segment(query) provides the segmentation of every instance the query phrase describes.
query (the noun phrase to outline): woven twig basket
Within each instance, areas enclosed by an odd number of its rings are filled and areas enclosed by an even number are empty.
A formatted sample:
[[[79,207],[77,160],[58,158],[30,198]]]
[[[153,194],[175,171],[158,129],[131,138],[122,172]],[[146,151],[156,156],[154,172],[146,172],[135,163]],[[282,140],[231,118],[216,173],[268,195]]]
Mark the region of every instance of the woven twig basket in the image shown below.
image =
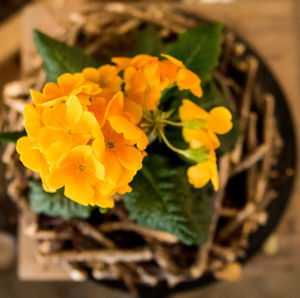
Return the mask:
[[[215,80],[228,98],[231,110],[240,117],[239,125],[242,131],[233,150],[222,157],[219,164],[220,180],[220,189],[214,197],[214,208],[209,235],[206,244],[199,246],[186,246],[171,234],[142,227],[131,221],[121,201],[96,225],[90,220],[72,220],[67,222],[60,218],[52,218],[33,213],[28,202],[28,180],[35,175],[21,165],[13,145],[7,146],[3,159],[7,166],[7,177],[10,181],[9,194],[18,205],[26,220],[26,233],[39,242],[37,254],[41,262],[56,262],[62,264],[73,279],[85,279],[89,271],[94,279],[122,279],[133,292],[139,284],[154,286],[165,280],[169,286],[174,286],[181,282],[196,280],[208,272],[221,279],[236,279],[240,270],[239,262],[245,257],[248,245],[249,236],[268,220],[266,209],[275,195],[269,182],[271,177],[279,174],[271,169],[282,143],[276,128],[276,120],[274,116],[274,97],[270,94],[263,94],[256,79],[259,62],[255,57],[248,53],[244,44],[238,40],[232,32],[226,31],[223,37],[223,50],[220,65],[214,74]],[[57,37],[71,44],[77,44],[85,48],[87,53],[103,58],[122,55],[132,43],[136,30],[147,22],[155,25],[163,39],[168,40],[188,28],[199,24],[202,17],[188,12],[183,6],[172,4],[130,4],[110,3],[106,4],[86,6],[83,10],[69,15],[68,24]],[[22,129],[22,118],[21,113],[26,103],[30,102],[29,88],[41,89],[45,76],[40,63],[32,67],[31,74],[6,86],[4,96],[7,107],[5,130]],[[239,202],[231,196],[233,183],[243,183],[244,190]]]

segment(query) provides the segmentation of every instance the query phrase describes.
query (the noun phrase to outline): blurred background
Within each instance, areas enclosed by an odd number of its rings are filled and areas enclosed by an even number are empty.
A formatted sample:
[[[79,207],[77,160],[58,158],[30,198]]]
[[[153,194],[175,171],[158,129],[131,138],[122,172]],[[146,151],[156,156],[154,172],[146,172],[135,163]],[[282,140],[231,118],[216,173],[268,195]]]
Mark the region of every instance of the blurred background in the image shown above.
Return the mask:
[[[279,80],[286,94],[293,114],[298,138],[300,134],[300,120],[298,114],[300,110],[299,88],[300,46],[300,0],[183,0],[184,5],[191,6],[203,11],[204,15],[223,22],[234,29],[253,45],[270,66]],[[299,179],[297,180],[290,206],[279,226],[259,254],[248,263],[240,280],[232,283],[226,282],[219,282],[201,289],[194,289],[190,291],[173,294],[172,297],[188,298],[197,297],[231,298],[240,297],[286,298],[300,297],[300,201],[299,196],[300,192]],[[131,295],[114,289],[110,289],[89,281],[80,283],[60,281],[55,282],[20,280],[17,272],[18,248],[17,227],[17,211],[6,192],[5,168],[0,162],[0,297],[10,298],[41,297],[45,298],[62,297],[66,298],[73,297],[134,297]],[[22,33],[24,25],[28,20],[28,11],[36,5],[56,6],[63,9],[64,5],[75,5],[88,1],[80,0],[31,0],[0,0],[0,94],[2,94],[3,87],[6,83],[20,78],[20,48],[25,45]],[[0,127],[2,127],[2,119],[3,103],[0,96]],[[4,146],[0,145],[0,157]],[[35,16],[31,14],[33,23]],[[27,14],[25,19],[24,8]]]

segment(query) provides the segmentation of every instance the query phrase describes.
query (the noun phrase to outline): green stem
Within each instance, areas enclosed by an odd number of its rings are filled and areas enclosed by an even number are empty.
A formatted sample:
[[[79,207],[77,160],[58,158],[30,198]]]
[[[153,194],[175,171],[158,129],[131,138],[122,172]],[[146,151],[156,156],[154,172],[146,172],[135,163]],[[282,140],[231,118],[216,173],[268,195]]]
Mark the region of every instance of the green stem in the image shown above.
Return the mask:
[[[161,123],[163,123],[174,126],[178,127],[182,127],[184,126],[182,122],[176,122],[168,120],[160,120]]]
[[[175,152],[179,154],[182,154],[182,150],[179,149],[175,147],[169,142],[164,133],[162,129],[160,129],[159,132],[160,135],[163,140],[169,149],[170,149]]]

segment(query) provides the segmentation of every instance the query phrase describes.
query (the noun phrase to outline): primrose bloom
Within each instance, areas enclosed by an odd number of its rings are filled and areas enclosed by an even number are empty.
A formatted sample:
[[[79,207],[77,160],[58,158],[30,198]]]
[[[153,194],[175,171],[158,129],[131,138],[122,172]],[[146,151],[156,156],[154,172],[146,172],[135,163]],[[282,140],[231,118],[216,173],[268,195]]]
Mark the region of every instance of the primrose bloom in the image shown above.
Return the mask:
[[[110,208],[114,206],[113,194],[118,193],[122,194],[132,190],[128,185],[141,167],[148,141],[147,137],[142,129],[136,126],[136,110],[129,105],[124,105],[124,97],[121,88],[122,80],[119,76],[116,66],[105,65],[97,69],[90,68],[84,69],[82,73],[70,74],[63,74],[58,78],[57,83],[47,83],[41,92],[31,90],[33,103],[26,106],[24,110],[24,125],[28,135],[19,139],[17,143],[17,151],[20,155],[20,159],[25,166],[40,174],[44,189],[49,192],[54,192],[60,188],[64,187],[65,196],[83,205],[97,205],[104,208]]]
[[[224,107],[214,107],[209,113],[188,99],[184,99],[182,104],[179,109],[179,115],[182,122],[198,120],[200,128],[195,129],[189,128],[183,128],[183,136],[185,140],[189,145],[193,149],[205,146],[208,156],[208,160],[190,167],[187,172],[189,182],[197,188],[201,188],[211,180],[211,181],[216,191],[219,187],[218,178],[217,163],[215,151],[220,145],[220,143],[217,134],[224,134],[230,131],[232,127],[232,116],[229,110]]]
[[[134,110],[135,117],[137,124],[141,119],[142,111],[152,111],[157,109],[163,91],[166,89],[177,85],[180,90],[190,90],[195,96],[200,97],[202,96],[201,82],[199,77],[191,71],[187,69],[182,62],[171,56],[163,54],[161,56],[166,60],[159,60],[158,58],[147,55],[138,55],[132,58],[115,57],[111,60],[117,65],[117,69],[124,72],[124,79],[126,95],[125,100],[125,109]]]

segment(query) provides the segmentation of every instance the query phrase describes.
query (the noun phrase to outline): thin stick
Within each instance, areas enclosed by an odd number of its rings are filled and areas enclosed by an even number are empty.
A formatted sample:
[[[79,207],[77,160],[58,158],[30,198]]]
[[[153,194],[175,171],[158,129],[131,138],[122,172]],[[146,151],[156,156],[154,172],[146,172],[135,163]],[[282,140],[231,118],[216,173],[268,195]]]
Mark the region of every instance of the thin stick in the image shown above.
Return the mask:
[[[270,149],[270,145],[266,143],[257,147],[254,151],[249,154],[237,165],[232,169],[231,173],[231,177],[236,175],[243,171],[247,170],[259,161],[264,158],[267,153]]]
[[[199,278],[204,272],[207,266],[209,252],[211,248],[215,234],[217,225],[219,219],[219,215],[225,193],[225,189],[229,178],[230,168],[230,155],[226,154],[221,158],[220,165],[220,173],[219,177],[220,181],[220,187],[218,192],[215,198],[215,205],[210,226],[209,234],[207,242],[202,246],[200,246],[197,255],[195,263],[190,269],[190,273],[193,278]]]
[[[105,247],[108,248],[114,248],[116,247],[115,243],[108,238],[95,228],[88,223],[84,221],[80,220],[73,220],[72,222],[74,223],[76,227],[80,230],[82,234],[90,237],[97,241]]]
[[[77,265],[73,263],[62,261],[60,263],[64,269],[70,276],[72,279],[73,280],[78,281],[82,281],[87,280],[87,272],[83,270]]]
[[[152,238],[157,240],[161,242],[170,243],[177,243],[179,239],[175,236],[169,233],[161,231],[154,230],[144,227],[138,225],[132,222],[128,221],[121,221],[119,222],[109,222],[101,224],[98,228],[100,231],[105,232],[111,232],[119,230],[126,230],[133,231],[144,236]]]
[[[240,127],[242,131],[245,131],[246,129],[247,124],[250,111],[250,109],[252,98],[252,90],[255,83],[255,80],[258,67],[258,63],[257,59],[252,56],[248,56],[249,69],[247,73],[247,74],[245,87],[243,95],[241,99],[242,107],[241,105],[240,120]],[[242,153],[243,145],[245,137],[245,134],[241,133],[239,136],[234,149],[232,153],[232,161],[235,165],[236,164],[240,161]]]
[[[92,250],[84,251],[80,251],[80,252],[72,250],[68,251],[63,251],[47,255],[46,260],[56,263],[62,260],[77,262],[88,261],[102,261],[111,264],[119,262],[136,262],[149,261],[153,259],[153,255],[151,251],[147,248],[143,248],[139,249],[132,249],[128,250],[114,249]],[[41,255],[40,257],[44,257],[46,256]]]

